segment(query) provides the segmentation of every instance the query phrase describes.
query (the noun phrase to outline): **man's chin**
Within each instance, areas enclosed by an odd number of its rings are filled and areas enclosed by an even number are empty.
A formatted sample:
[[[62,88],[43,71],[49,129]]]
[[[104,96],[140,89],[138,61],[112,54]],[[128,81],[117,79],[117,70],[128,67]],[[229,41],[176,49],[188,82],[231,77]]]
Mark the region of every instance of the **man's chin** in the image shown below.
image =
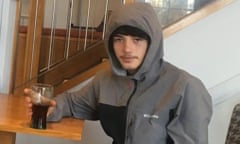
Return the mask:
[[[134,68],[125,68],[129,74],[132,74],[136,72],[136,69]]]

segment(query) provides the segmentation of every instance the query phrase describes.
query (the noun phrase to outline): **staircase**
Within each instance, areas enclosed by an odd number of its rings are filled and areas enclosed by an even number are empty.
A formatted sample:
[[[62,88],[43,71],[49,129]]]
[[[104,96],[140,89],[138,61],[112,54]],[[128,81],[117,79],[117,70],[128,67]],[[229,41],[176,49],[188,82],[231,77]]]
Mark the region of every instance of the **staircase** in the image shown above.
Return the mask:
[[[69,57],[59,64],[58,62],[53,65],[48,66],[47,70],[37,70],[37,75],[33,75],[32,78],[23,84],[17,85],[18,81],[17,79],[15,82],[14,93],[21,93],[22,89],[28,85],[33,82],[40,82],[53,84],[55,87],[55,93],[57,94],[67,90],[75,86],[93,76],[98,71],[102,69],[109,68],[109,63],[104,59],[108,58],[104,48],[103,40],[98,40],[93,43],[89,45],[84,53],[76,52],[72,52]],[[172,24],[168,26],[164,27],[163,33],[165,38],[166,38],[198,21],[202,19],[233,2],[235,0],[218,0],[220,1],[215,1],[192,13],[179,20]],[[37,65],[39,68],[43,67],[44,69],[44,65],[49,61],[45,58],[45,62],[41,61]],[[19,41],[27,47],[29,44],[25,41]],[[15,78],[22,74],[25,72],[16,73]],[[21,64],[17,59],[16,63],[20,66]],[[74,40],[70,35],[70,41]],[[43,54],[47,51],[42,51]],[[41,56],[41,51],[39,51],[40,55]],[[47,55],[42,55],[44,57]],[[26,60],[23,62],[22,63],[26,62]],[[66,32],[64,36],[66,36]],[[56,60],[56,62],[60,59]],[[30,30],[30,28],[27,29]]]

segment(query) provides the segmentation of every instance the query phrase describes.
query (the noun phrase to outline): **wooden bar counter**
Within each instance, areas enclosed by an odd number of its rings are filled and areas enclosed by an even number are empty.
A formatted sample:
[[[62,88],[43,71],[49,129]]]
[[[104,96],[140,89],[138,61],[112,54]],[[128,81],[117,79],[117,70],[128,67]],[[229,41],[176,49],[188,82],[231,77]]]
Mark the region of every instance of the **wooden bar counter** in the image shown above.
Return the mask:
[[[62,138],[73,140],[81,140],[81,137],[83,125],[83,121],[78,119],[70,118],[65,118],[60,121],[61,122],[52,123],[48,123],[47,125],[47,129],[45,130],[40,130],[34,129],[29,127],[30,118],[26,115],[26,110],[24,102],[24,96],[16,96],[10,95],[0,94],[0,136],[1,144],[15,144],[16,133],[20,133],[31,134],[46,136]]]

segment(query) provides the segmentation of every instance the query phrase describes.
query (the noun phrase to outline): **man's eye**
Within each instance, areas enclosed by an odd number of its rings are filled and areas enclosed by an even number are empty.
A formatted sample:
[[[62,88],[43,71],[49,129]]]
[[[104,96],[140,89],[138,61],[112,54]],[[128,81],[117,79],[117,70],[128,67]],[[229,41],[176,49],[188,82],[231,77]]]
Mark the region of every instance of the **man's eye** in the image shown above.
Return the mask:
[[[143,38],[135,37],[134,40],[137,41],[143,41],[144,39]]]
[[[115,42],[117,42],[122,40],[122,38],[117,37],[112,40]]]

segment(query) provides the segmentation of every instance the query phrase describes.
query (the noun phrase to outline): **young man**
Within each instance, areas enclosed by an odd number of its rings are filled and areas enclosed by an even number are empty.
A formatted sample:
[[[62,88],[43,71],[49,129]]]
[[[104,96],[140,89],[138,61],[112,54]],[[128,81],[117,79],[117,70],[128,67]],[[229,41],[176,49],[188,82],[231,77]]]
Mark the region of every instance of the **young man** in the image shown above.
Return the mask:
[[[208,144],[208,126],[212,113],[212,104],[210,95],[200,80],[180,69],[163,60],[163,40],[161,28],[158,18],[154,10],[149,4],[143,3],[136,3],[123,6],[118,10],[113,12],[109,20],[105,37],[105,44],[111,66],[111,70],[99,72],[87,86],[77,92],[71,93],[64,93],[56,97],[53,103],[52,110],[47,120],[57,121],[66,116],[72,116],[76,118],[92,120],[100,120],[102,126],[107,135],[113,138],[113,144]],[[30,100],[27,96],[26,100],[29,110],[31,107]],[[26,94],[30,91],[26,88],[25,92]]]

